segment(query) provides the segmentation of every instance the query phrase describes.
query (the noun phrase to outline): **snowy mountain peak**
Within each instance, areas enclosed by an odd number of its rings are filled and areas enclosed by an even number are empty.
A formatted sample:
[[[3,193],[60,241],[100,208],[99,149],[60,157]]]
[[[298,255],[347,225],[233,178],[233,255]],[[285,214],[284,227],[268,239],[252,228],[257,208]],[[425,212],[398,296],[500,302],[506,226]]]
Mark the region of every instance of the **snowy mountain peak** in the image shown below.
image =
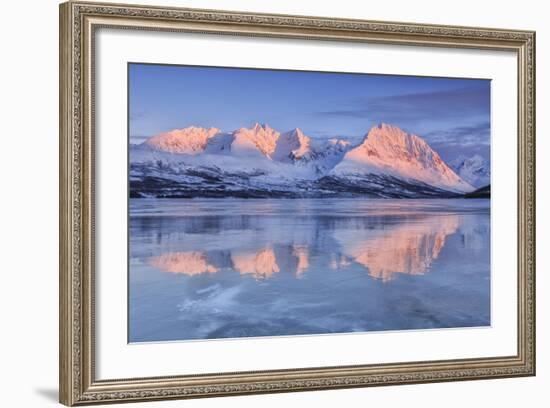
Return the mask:
[[[301,129],[299,128],[295,128],[287,132],[286,133],[294,135],[299,138],[301,138],[305,136]]]
[[[397,127],[383,123],[370,130],[361,144],[347,152],[342,160],[333,170],[334,175],[387,174],[397,177],[418,181],[441,188],[453,191],[462,192],[472,191],[473,187],[462,179],[450,168],[446,165],[440,157],[423,139],[416,135],[408,133]]]
[[[469,158],[462,155],[450,162],[450,165],[458,175],[466,181],[473,185],[475,187],[482,187],[490,184],[491,173],[490,170],[490,163],[480,155],[477,154]]]
[[[412,153],[415,149],[420,151],[422,147],[429,145],[422,139],[418,136],[406,132],[398,127],[384,123],[382,123],[377,126],[372,128],[367,134],[363,143],[368,142],[370,146],[376,144],[380,146],[384,145],[389,146],[400,147]]]
[[[262,123],[256,122],[251,128],[251,130],[258,131],[262,131],[260,130],[267,131],[273,131],[274,129],[270,127],[267,123]]]
[[[146,140],[143,144],[154,150],[165,151],[172,153],[197,154],[203,152],[210,138],[211,138],[221,131],[216,128],[205,128],[192,126],[181,129],[176,129],[158,134]]]
[[[384,122],[381,122],[375,127],[381,130],[388,131],[398,131],[403,132],[399,127],[389,124],[388,124]]]
[[[298,127],[280,135],[277,141],[275,151],[273,152],[272,159],[283,162],[292,162],[296,159],[299,159],[311,153],[311,139],[302,132]]]
[[[276,143],[280,135],[280,133],[265,124],[256,123],[252,128],[241,128],[233,133],[234,138],[231,147],[231,151],[239,155],[257,155],[259,154],[270,157],[273,153],[275,151]]]

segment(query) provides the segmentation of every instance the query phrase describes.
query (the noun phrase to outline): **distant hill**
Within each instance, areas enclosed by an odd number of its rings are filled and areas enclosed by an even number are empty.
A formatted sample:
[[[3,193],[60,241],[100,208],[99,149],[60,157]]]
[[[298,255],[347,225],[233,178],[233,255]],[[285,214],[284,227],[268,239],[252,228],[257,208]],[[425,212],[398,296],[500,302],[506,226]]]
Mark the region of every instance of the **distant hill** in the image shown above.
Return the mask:
[[[482,187],[472,192],[464,194],[464,198],[490,198],[491,196],[491,189],[490,184],[486,186]]]
[[[465,181],[477,188],[481,188],[490,184],[491,175],[490,170],[490,162],[479,155],[475,155],[468,158],[462,155],[449,163],[449,166]]]

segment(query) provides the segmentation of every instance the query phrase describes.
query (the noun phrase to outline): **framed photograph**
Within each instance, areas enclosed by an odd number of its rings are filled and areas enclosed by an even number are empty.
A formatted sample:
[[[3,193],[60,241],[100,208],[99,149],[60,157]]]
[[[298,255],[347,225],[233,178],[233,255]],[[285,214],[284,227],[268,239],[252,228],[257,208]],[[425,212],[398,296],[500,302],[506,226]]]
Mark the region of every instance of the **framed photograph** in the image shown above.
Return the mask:
[[[535,375],[535,32],[524,31],[141,6],[70,2],[60,5],[60,401],[67,405],[120,402],[524,376]]]

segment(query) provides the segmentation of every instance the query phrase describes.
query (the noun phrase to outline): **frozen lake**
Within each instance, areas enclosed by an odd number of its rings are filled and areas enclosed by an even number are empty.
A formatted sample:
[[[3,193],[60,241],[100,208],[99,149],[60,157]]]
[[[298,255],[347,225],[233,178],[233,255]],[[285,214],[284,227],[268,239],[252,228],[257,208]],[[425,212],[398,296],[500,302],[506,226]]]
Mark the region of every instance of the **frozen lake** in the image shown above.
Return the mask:
[[[458,199],[425,200],[381,199],[130,199],[129,231],[129,342],[319,334],[371,331],[486,326],[490,324],[490,201]]]

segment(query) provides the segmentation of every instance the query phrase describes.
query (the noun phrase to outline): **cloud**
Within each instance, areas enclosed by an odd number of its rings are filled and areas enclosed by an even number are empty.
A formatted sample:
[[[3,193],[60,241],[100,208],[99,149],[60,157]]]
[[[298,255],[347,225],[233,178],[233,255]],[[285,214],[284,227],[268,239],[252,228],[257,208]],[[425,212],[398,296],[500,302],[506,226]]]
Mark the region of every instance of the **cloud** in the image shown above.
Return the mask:
[[[438,152],[442,158],[446,163],[449,163],[461,156],[466,157],[471,157],[475,155],[479,155],[486,159],[489,163],[491,159],[490,145],[467,145],[463,146],[458,144],[454,145],[444,144],[432,144],[431,146],[434,150]]]
[[[453,144],[465,146],[468,145],[490,145],[490,122],[485,121],[472,125],[464,126],[460,126],[449,129],[432,131],[423,136],[432,144],[444,143],[448,145],[453,145]]]
[[[344,139],[348,141],[353,144],[360,143],[363,139],[365,135],[352,135],[335,132],[331,132],[320,130],[310,130],[305,132],[305,134],[313,139],[324,141],[335,138],[336,139]]]
[[[438,119],[436,120],[454,119],[467,116],[489,114],[490,108],[490,93],[487,86],[472,86],[451,90],[414,93],[368,98],[352,101],[347,109],[338,109],[315,112],[316,116],[333,117],[346,117],[360,119],[370,119],[376,122],[384,122],[397,123],[409,125],[421,121]]]
[[[147,140],[150,136],[138,135],[130,135],[130,136],[129,140],[130,144],[140,144]]]
[[[490,161],[490,121],[484,121],[472,125],[458,126],[453,128],[442,130],[437,130],[427,133],[425,137],[431,147],[437,151],[442,157],[444,161],[449,162],[460,156],[470,157],[477,154]]]

